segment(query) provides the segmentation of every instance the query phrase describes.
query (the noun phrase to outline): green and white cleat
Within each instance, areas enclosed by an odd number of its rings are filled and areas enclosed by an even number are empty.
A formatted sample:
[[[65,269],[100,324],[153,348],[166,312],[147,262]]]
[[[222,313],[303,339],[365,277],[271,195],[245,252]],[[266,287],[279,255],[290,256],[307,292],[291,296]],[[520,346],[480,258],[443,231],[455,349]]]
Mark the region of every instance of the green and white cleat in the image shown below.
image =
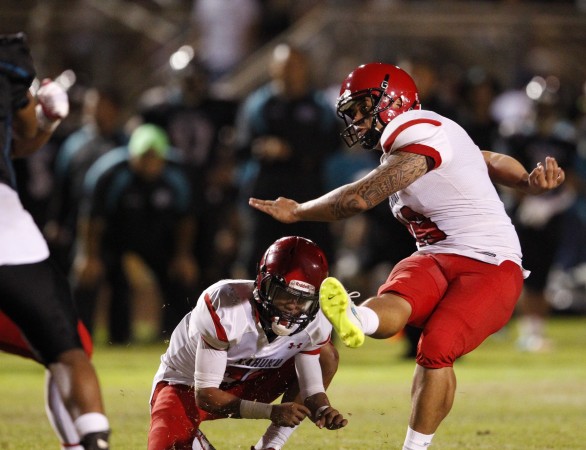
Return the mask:
[[[364,343],[365,337],[355,306],[344,286],[336,278],[328,277],[322,283],[320,289],[320,305],[323,313],[330,322],[344,344],[348,347],[354,348],[360,346]]]

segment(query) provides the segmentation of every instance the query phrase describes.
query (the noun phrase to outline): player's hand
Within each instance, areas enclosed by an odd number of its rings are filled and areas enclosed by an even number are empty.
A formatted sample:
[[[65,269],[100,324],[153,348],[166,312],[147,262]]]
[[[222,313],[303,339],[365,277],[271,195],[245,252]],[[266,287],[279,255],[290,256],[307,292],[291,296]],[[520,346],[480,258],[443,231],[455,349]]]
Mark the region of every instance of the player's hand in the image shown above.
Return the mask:
[[[52,133],[60,123],[69,113],[69,102],[67,93],[60,85],[49,79],[44,79],[36,94],[37,103],[36,108],[36,113],[38,125],[41,130]]]
[[[303,419],[311,414],[310,410],[306,406],[292,402],[287,402],[273,406],[271,413],[271,421],[276,425],[280,426],[293,427],[299,425]]]
[[[249,205],[271,216],[278,221],[285,223],[293,223],[298,221],[296,214],[297,209],[299,205],[296,201],[282,197],[280,197],[275,200],[262,200],[254,198],[249,198]]]
[[[60,85],[50,79],[47,78],[42,81],[41,85],[36,94],[37,102],[41,105],[43,112],[48,119],[52,121],[62,119],[68,116],[69,110],[69,102],[67,93]]]
[[[545,166],[540,162],[534,170],[529,174],[528,185],[528,194],[537,195],[556,188],[564,182],[565,178],[565,171],[559,167],[555,158],[547,156],[545,160]]]
[[[319,410],[317,417],[313,417],[314,424],[320,428],[326,428],[330,430],[336,430],[344,427],[348,424],[348,420],[343,417],[339,411],[329,405],[327,408]]]

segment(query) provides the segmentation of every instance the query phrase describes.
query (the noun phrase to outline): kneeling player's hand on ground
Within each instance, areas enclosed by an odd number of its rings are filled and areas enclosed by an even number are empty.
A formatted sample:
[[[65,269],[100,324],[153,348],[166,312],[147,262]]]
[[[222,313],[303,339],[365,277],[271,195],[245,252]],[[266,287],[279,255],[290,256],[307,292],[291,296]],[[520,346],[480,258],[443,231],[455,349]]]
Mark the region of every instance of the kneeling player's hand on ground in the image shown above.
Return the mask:
[[[348,422],[342,415],[339,411],[330,406],[322,410],[318,410],[317,416],[314,419],[314,423],[320,428],[326,428],[330,430],[334,430],[345,427]]]
[[[311,414],[310,410],[306,406],[292,402],[278,404],[273,406],[271,414],[271,420],[275,425],[293,427],[300,424],[303,419]]]

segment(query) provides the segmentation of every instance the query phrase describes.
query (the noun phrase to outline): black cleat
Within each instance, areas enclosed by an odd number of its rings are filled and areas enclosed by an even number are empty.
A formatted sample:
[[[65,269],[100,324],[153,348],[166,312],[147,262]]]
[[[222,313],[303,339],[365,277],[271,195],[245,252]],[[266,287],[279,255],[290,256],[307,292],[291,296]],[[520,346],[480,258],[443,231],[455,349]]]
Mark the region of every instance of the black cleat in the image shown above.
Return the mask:
[[[98,432],[90,433],[84,436],[81,440],[80,445],[86,450],[110,450],[109,441],[109,436],[110,432],[108,431],[106,432]]]

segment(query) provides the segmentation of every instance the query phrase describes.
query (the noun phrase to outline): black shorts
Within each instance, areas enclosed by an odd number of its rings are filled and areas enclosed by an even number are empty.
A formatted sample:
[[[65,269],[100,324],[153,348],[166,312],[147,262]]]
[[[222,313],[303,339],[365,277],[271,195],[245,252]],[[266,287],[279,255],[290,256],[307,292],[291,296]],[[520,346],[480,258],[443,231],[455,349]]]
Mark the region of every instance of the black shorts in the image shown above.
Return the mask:
[[[77,314],[67,279],[51,261],[48,259],[37,263],[17,265],[8,265],[0,266],[0,309],[18,326],[35,353],[38,360],[46,365],[55,362],[60,354],[71,349],[82,348],[81,342],[77,329]]]
[[[546,224],[541,228],[534,228],[528,227],[518,224],[515,225],[520,242],[522,251],[523,267],[532,272],[525,282],[523,286],[537,292],[543,291],[547,285],[548,280],[548,276],[555,260],[559,247],[562,229],[562,215],[556,215]]]

